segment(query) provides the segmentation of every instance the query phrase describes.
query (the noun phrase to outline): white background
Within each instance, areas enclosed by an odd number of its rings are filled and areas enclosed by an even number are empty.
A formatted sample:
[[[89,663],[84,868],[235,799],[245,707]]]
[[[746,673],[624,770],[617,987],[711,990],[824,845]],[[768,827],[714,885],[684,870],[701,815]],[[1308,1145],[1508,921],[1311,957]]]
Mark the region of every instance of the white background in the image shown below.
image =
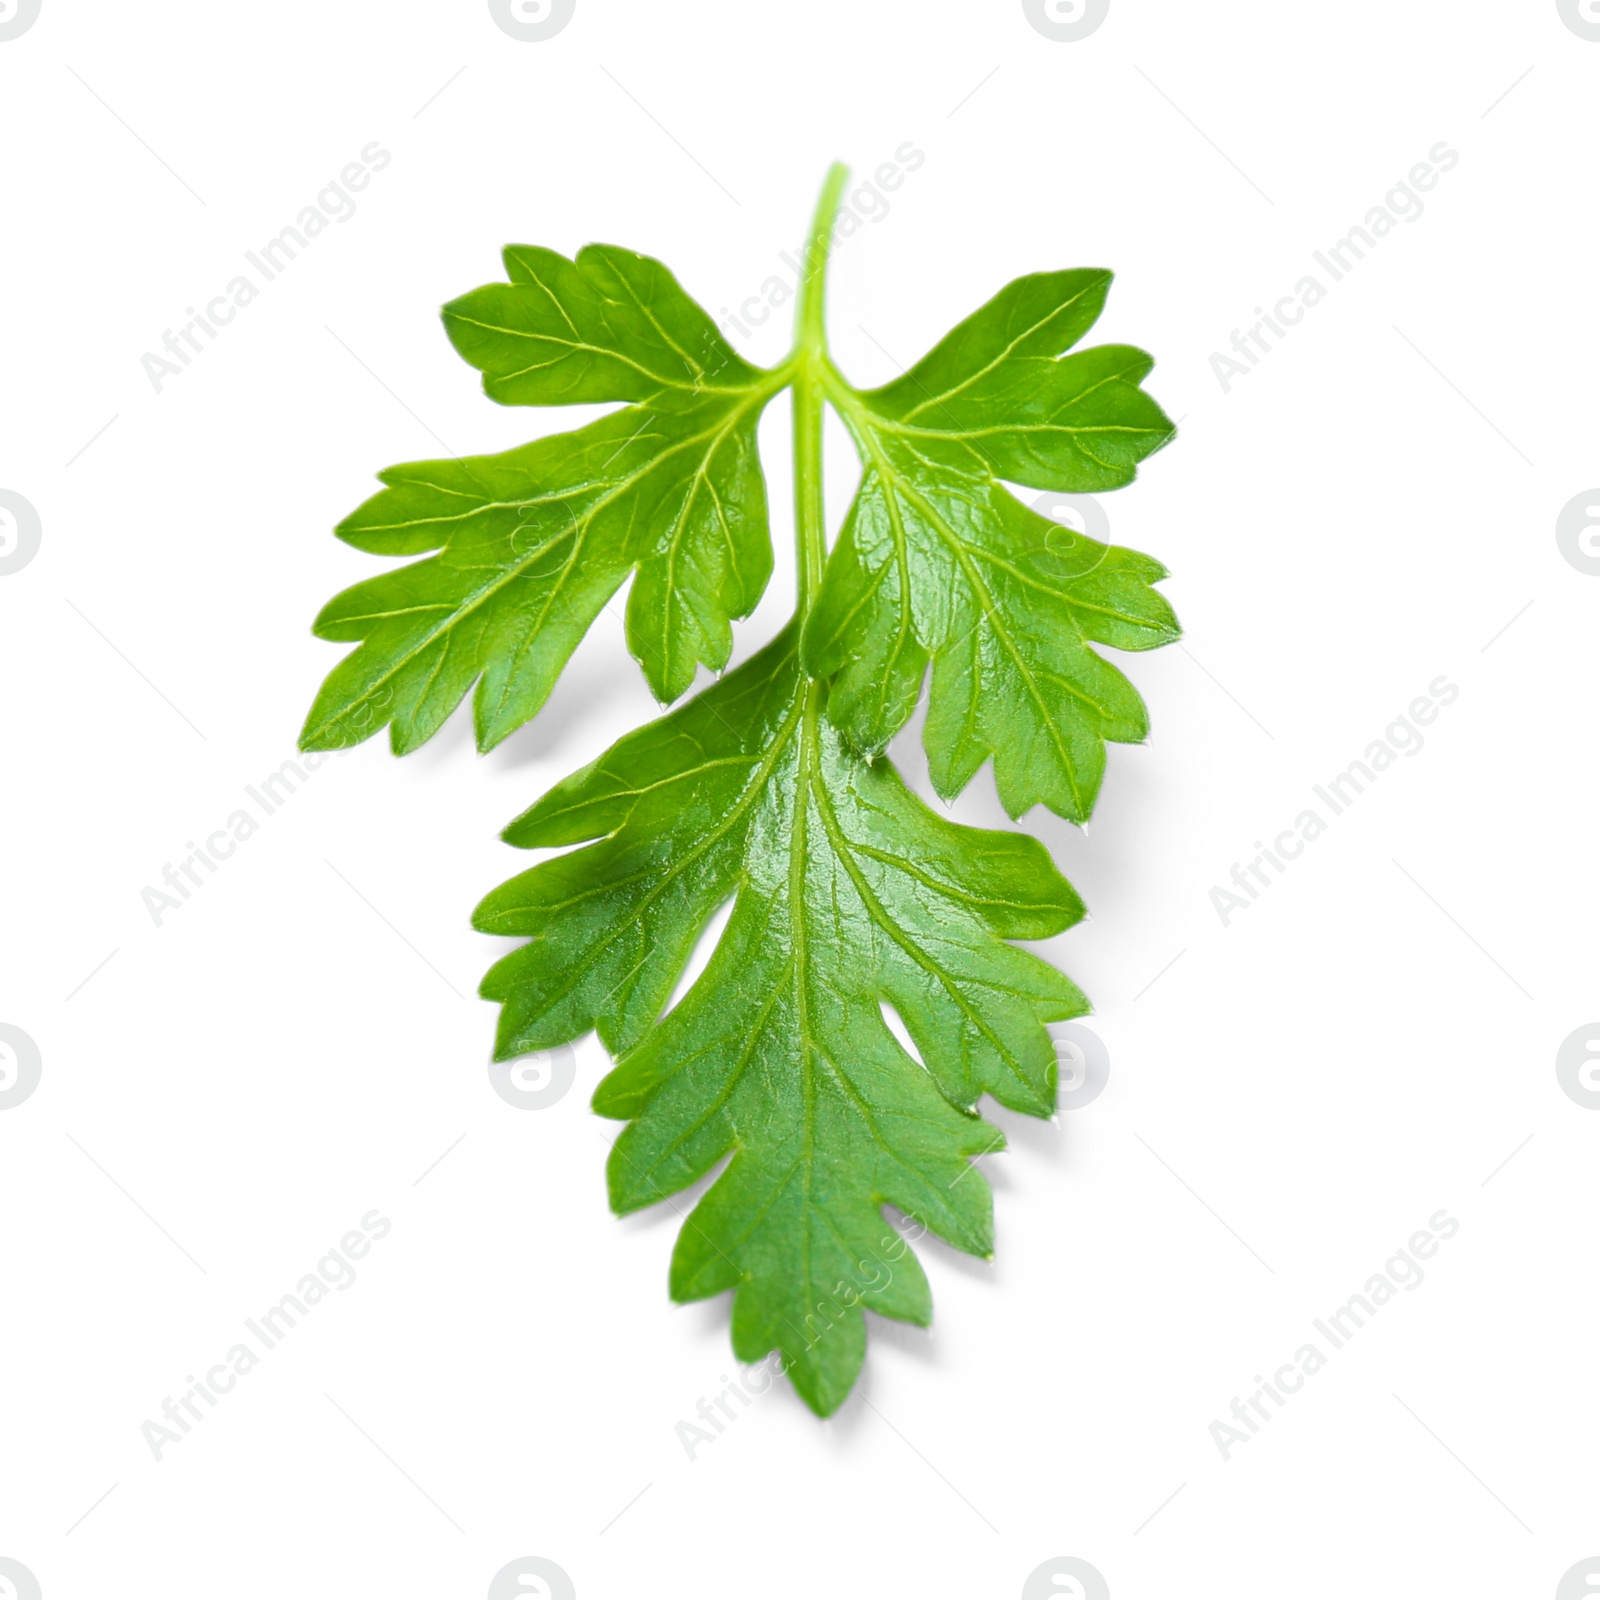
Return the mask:
[[[1597,579],[1561,558],[1559,509],[1596,482],[1596,44],[1565,26],[1553,2],[1300,6],[1123,0],[1084,42],[1047,40],[1018,5],[585,1],[556,39],[517,43],[477,4],[44,4],[35,27],[1,47],[0,483],[39,509],[41,553],[0,583],[6,835],[0,1017],[38,1042],[41,1086],[0,1120],[0,1554],[30,1568],[45,1596],[485,1595],[494,1572],[524,1554],[559,1563],[580,1597],[1013,1595],[1051,1557],[1091,1561],[1117,1596],[1553,1595],[1563,1572],[1596,1552],[1597,1115],[1557,1085],[1557,1046],[1595,1016]],[[1094,918],[1047,948],[1090,993],[1112,1066],[1106,1092],[1052,1126],[998,1113],[1012,1149],[990,1160],[1000,1245],[992,1267],[921,1245],[937,1304],[934,1336],[874,1321],[862,1382],[828,1425],[778,1385],[691,1462],[674,1429],[732,1370],[724,1301],[674,1311],[665,1294],[675,1216],[609,1217],[601,1174],[613,1126],[586,1110],[604,1056],[584,1040],[574,1092],[541,1113],[503,1104],[485,1071],[495,1014],[473,991],[500,946],[468,927],[477,898],[526,863],[496,833],[550,784],[655,711],[611,608],[536,721],[480,760],[463,710],[424,751],[397,762],[380,739],[331,761],[158,928],[140,894],[283,762],[336,648],[309,636],[320,604],[381,565],[329,535],[388,463],[503,448],[591,416],[495,407],[439,329],[438,304],[497,275],[502,244],[614,241],[659,255],[713,311],[751,294],[798,242],[829,159],[869,172],[909,140],[927,160],[837,255],[829,296],[836,356],[858,383],[883,381],[1017,273],[1090,264],[1119,273],[1098,337],[1143,345],[1180,438],[1106,505],[1115,538],[1166,561],[1185,645],[1122,661],[1152,706],[1151,743],[1117,748],[1090,831],[1030,815]],[[139,362],[373,139],[393,154],[349,221],[331,227],[159,395]],[[140,1429],[374,1207],[394,1225],[360,1268],[158,1463]],[[1268,892],[1224,927],[1208,895],[1442,673],[1460,698]],[[1461,1227],[1404,1291],[1226,1463],[1207,1430],[1443,1207]],[[1460,163],[1273,353],[1224,394],[1209,361],[1442,139]],[[791,600],[785,406],[764,423],[780,574],[735,646],[740,660],[774,631]],[[830,434],[835,527],[855,468]],[[987,769],[955,814],[999,819]],[[788,339],[778,316],[742,348],[772,361]]]

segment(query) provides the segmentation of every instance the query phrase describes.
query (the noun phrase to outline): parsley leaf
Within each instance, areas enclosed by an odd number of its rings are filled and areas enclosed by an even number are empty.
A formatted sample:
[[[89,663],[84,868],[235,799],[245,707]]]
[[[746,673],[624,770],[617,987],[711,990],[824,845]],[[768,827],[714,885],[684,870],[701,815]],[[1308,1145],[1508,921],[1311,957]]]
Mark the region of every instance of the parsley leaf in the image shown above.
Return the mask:
[[[778,1348],[799,1391],[822,1414],[848,1393],[865,1351],[862,1308],[924,1324],[931,1313],[926,1283],[910,1252],[895,1256],[881,1208],[887,1201],[964,1250],[987,1256],[993,1247],[989,1188],[967,1159],[1004,1141],[970,1109],[985,1091],[1008,1107],[1046,1117],[1054,1110],[1056,1057],[1044,1023],[1085,1014],[1088,1004],[1068,978],[1005,940],[1047,938],[1080,920],[1082,904],[1033,838],[961,827],[928,811],[885,760],[869,765],[820,715],[821,688],[799,671],[792,628],[741,669],[557,786],[505,831],[508,842],[527,847],[596,842],[538,865],[489,895],[473,919],[480,931],[531,937],[490,971],[482,993],[503,1003],[497,1054],[503,1059],[597,1030],[619,1061],[594,1098],[597,1112],[628,1121],[607,1168],[613,1209],[624,1214],[677,1193],[733,1152],[733,1160],[687,1220],[672,1261],[671,1294],[683,1302],[734,1289],[735,1352],[750,1361]],[[682,1001],[656,1023],[699,933],[730,894],[734,909],[709,965]],[[892,1005],[915,1043],[921,1064],[899,1045],[879,1005]]]
[[[725,667],[732,647],[730,619],[749,615],[763,592],[773,566],[764,483],[754,436],[760,412],[784,380],[745,364],[659,262],[611,247],[591,245],[570,262],[550,251],[515,246],[504,253],[510,283],[478,288],[445,308],[446,326],[459,351],[485,373],[485,390],[502,403],[637,402],[582,428],[496,455],[402,465],[379,474],[386,487],[339,525],[337,535],[361,550],[381,555],[439,554],[348,588],[324,608],[313,629],[321,639],[361,642],[328,676],[300,736],[306,750],[355,745],[390,723],[392,748],[402,755],[431,738],[473,686],[478,748],[488,750],[536,714],[589,625],[631,572],[637,570],[627,607],[627,640],[658,700],[671,701],[688,689],[698,664]]]
[[[612,401],[646,401],[673,390],[690,396],[711,389],[736,393],[748,389],[760,375],[733,352],[707,314],[686,295],[666,267],[652,258],[612,246],[590,244],[569,261],[553,250],[513,245],[502,253],[509,282],[483,286],[446,305],[442,314],[447,332],[461,356],[484,373],[485,392],[499,403],[540,405]]]
[[[1151,558],[1081,536],[1022,505],[1001,483],[1001,477],[1042,489],[1095,492],[1131,482],[1138,462],[1172,437],[1172,424],[1140,386],[1151,358],[1126,346],[1104,346],[1061,356],[1097,318],[1111,277],[1105,271],[1036,274],[1011,283],[892,385],[859,395],[831,368],[826,392],[858,442],[864,475],[803,637],[806,666],[831,682],[828,714],[862,749],[880,750],[913,713],[931,659],[933,670],[924,742],[935,787],[946,799],[958,794],[992,755],[999,797],[1013,818],[1040,802],[1075,822],[1088,819],[1103,775],[1106,741],[1139,742],[1148,733],[1144,705],[1128,680],[1089,645],[1140,651],[1170,642],[1179,632],[1169,604],[1150,585],[1167,575]]]
[[[866,1311],[926,1325],[932,1315],[928,1281],[884,1207],[982,1257],[993,1251],[992,1195],[973,1159],[1004,1144],[976,1109],[981,1096],[1038,1117],[1055,1107],[1056,1059],[1047,1024],[1086,1014],[1089,1002],[1066,976],[1015,942],[1050,938],[1080,921],[1084,907],[1038,842],[1025,834],[963,827],[929,810],[881,753],[931,680],[924,743],[935,789],[950,798],[988,761],[1013,818],[1038,802],[1079,821],[1093,809],[1109,742],[1143,739],[1147,713],[1131,683],[1092,646],[1144,651],[1177,637],[1159,563],[1037,516],[1006,485],[1098,492],[1124,485],[1173,428],[1142,386],[1150,358],[1123,346],[1073,349],[1099,315],[1110,279],[1104,271],[1052,272],[1016,279],[893,384],[860,393],[833,366],[822,326],[824,267],[845,170],[830,172],[806,251],[794,350],[770,371],[745,363],[658,261],[610,246],[507,249],[507,282],[477,288],[444,308],[448,336],[501,404],[616,404],[590,425],[491,456],[400,465],[337,532],[357,549],[419,560],[346,590],[317,619],[318,636],[358,644],[323,684],[301,739],[308,749],[354,744],[386,724],[400,754],[428,739],[472,689],[478,744],[486,750],[535,714],[596,614],[629,578],[628,645],[664,703],[731,658],[731,622],[756,606],[773,566],[755,425],[773,395],[792,390],[797,610],[781,634],[748,661],[558,784],[505,830],[508,843],[555,853],[483,898],[474,926],[525,941],[493,965],[480,992],[500,1004],[497,1060],[597,1034],[614,1059],[593,1108],[624,1123],[607,1165],[611,1205],[623,1215],[712,1179],[678,1235],[669,1288],[679,1302],[731,1292],[735,1352],[753,1362],[775,1350],[804,1400],[824,1416],[843,1403],[865,1358]],[[862,482],[830,554],[823,517],[822,420],[831,403],[862,455]],[[703,973],[674,1001],[697,943],[722,908],[729,914]]]

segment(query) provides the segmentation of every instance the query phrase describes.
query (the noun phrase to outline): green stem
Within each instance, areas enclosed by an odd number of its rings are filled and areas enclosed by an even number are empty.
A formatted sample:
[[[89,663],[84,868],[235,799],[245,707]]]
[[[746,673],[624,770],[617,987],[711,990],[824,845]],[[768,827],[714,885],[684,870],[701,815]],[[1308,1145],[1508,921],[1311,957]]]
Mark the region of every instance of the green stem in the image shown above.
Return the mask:
[[[829,368],[824,321],[824,296],[827,260],[834,219],[848,174],[843,164],[835,163],[827,174],[807,243],[797,311],[795,347],[792,358],[795,502],[798,612],[806,612],[820,587],[826,551],[822,450],[823,397]]]

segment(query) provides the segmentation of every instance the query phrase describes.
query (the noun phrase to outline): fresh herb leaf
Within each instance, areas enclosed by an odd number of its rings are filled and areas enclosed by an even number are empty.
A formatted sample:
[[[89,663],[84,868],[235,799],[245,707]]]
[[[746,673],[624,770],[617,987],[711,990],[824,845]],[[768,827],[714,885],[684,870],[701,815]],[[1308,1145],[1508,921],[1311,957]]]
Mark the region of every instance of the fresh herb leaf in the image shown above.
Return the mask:
[[[905,435],[967,442],[999,477],[1042,489],[1088,492],[1113,489],[1132,482],[1137,464],[1172,437],[1173,427],[1155,401],[1138,386],[1154,364],[1146,353],[1126,346],[1102,346],[1064,356],[1098,319],[1113,277],[1107,270],[1091,269],[1029,275],[1014,281],[950,333],[898,380],[860,397],[873,418]]]
[[[483,286],[446,305],[442,314],[447,333],[463,358],[483,372],[485,393],[500,403],[545,405],[613,401],[646,401],[668,392],[694,396],[709,389],[734,394],[747,392],[761,377],[730,348],[709,316],[684,292],[667,268],[652,258],[612,246],[590,244],[570,260],[542,247],[510,246],[502,254],[509,282]]]
[[[881,1207],[891,1203],[962,1249],[988,1256],[992,1247],[990,1191],[967,1159],[1004,1141],[970,1110],[983,1092],[1009,1107],[1045,1117],[1054,1111],[1056,1060],[1044,1023],[1085,1014],[1088,1004],[1068,978],[1005,940],[1048,938],[1080,920],[1082,904],[1033,838],[961,827],[930,812],[885,760],[869,764],[820,715],[821,688],[798,670],[792,628],[748,664],[661,721],[625,737],[591,766],[560,784],[505,831],[508,842],[535,848],[598,841],[543,863],[491,893],[473,919],[480,931],[531,937],[490,971],[482,993],[503,1003],[497,1054],[506,1058],[597,1030],[619,1061],[594,1098],[596,1111],[628,1121],[607,1167],[612,1207],[621,1215],[676,1194],[732,1153],[734,1158],[687,1220],[672,1261],[672,1297],[689,1302],[733,1288],[735,1353],[752,1362],[776,1347],[802,1396],[825,1415],[848,1393],[865,1351],[863,1308],[924,1324],[931,1313],[926,1283],[911,1254],[893,1255]],[[733,911],[706,971],[663,1021],[656,1022],[708,918],[732,895]],[[903,1020],[922,1062],[907,1055],[883,1019],[884,1002]]]
[[[1041,802],[1074,822],[1088,819],[1103,775],[1106,741],[1140,742],[1148,733],[1144,705],[1128,680],[1089,646],[1096,642],[1127,650],[1151,649],[1178,636],[1172,609],[1150,585],[1167,575],[1153,559],[1076,534],[1021,504],[1000,481],[1002,477],[1038,488],[1084,492],[1118,487],[1132,480],[1137,463],[1172,437],[1172,424],[1140,386],[1151,358],[1125,346],[1104,346],[1061,357],[1098,317],[1111,274],[1081,271],[1033,275],[1013,282],[892,385],[861,395],[830,370],[827,393],[857,440],[864,475],[803,637],[807,670],[831,681],[828,714],[862,749],[880,750],[914,712],[930,659],[933,677],[924,740],[935,788],[951,799],[992,756],[1000,799],[1013,818]]]
[[[397,752],[423,743],[472,689],[479,744],[486,749],[534,715],[593,618],[631,573],[628,643],[663,701],[730,659],[732,619],[749,614],[772,564],[755,422],[773,394],[793,391],[797,612],[779,637],[744,665],[560,783],[505,831],[514,846],[562,850],[483,899],[474,926],[527,941],[494,965],[481,992],[502,1005],[495,1055],[504,1060],[596,1032],[616,1061],[594,1096],[597,1112],[625,1122],[608,1163],[609,1198],[619,1215],[673,1196],[725,1165],[686,1221],[672,1259],[670,1293],[682,1302],[732,1290],[734,1349],[748,1361],[777,1349],[800,1394],[822,1415],[843,1403],[865,1356],[865,1310],[925,1325],[932,1314],[928,1284],[885,1206],[971,1253],[992,1252],[992,1199],[972,1160],[1004,1142],[974,1109],[981,1096],[1040,1117],[1054,1108],[1057,1063],[1046,1025],[1089,1009],[1071,980],[1011,941],[1049,938],[1080,920],[1082,903],[1032,837],[960,826],[929,811],[880,753],[932,679],[924,743],[935,788],[949,798],[992,758],[1001,800],[1014,817],[1038,801],[1079,821],[1093,808],[1109,741],[1142,740],[1147,717],[1136,691],[1091,645],[1136,651],[1177,637],[1158,563],[1042,519],[1004,485],[1099,491],[1120,486],[1173,429],[1141,386],[1150,358],[1118,345],[1067,353],[1097,319],[1110,279],[1100,270],[1041,274],[1016,280],[894,383],[863,394],[830,361],[822,324],[824,265],[845,171],[833,169],[807,247],[794,351],[771,371],[748,366],[658,261],[603,245],[566,257],[523,245],[506,251],[507,282],[476,289],[444,309],[449,336],[503,404],[621,403],[597,422],[496,456],[398,466],[338,533],[375,555],[435,555],[352,588],[323,610],[317,633],[360,643],[324,684],[302,738],[308,749],[356,743],[388,722]],[[841,414],[863,457],[860,490],[830,557],[822,514],[823,405]],[[730,913],[703,974],[673,1003],[697,942],[722,907]]]
[[[511,282],[477,289],[444,309],[447,328],[462,354],[485,372],[485,390],[500,402],[546,404],[625,399],[638,402],[572,433],[554,435],[501,454],[403,465],[379,474],[386,486],[335,529],[350,544],[376,555],[439,554],[347,589],[324,608],[313,628],[318,637],[361,644],[333,670],[315,701],[300,739],[306,749],[335,749],[362,742],[387,723],[397,755],[430,739],[475,684],[474,719],[479,749],[491,748],[537,713],[586,630],[631,572],[637,572],[627,606],[627,640],[658,700],[671,701],[688,689],[699,662],[720,670],[732,651],[731,619],[748,615],[763,592],[773,567],[764,480],[755,443],[758,415],[784,381],[742,362],[659,262],[611,247],[590,246],[572,263],[550,251],[515,246],[504,253]]]

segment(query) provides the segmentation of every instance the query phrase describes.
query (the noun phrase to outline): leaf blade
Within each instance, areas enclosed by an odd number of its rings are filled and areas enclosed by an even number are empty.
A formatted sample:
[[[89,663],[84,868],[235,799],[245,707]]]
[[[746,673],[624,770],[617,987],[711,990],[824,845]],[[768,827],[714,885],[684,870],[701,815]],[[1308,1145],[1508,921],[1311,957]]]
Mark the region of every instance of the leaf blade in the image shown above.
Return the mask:
[[[793,627],[757,657],[673,713],[623,740],[512,823],[507,836],[524,845],[591,842],[535,867],[487,897],[473,920],[481,930],[530,938],[491,970],[482,992],[503,1004],[501,1054],[545,1047],[595,1027],[619,1059],[594,1096],[597,1112],[627,1121],[607,1168],[612,1204],[622,1214],[665,1199],[730,1160],[689,1218],[673,1256],[672,1294],[691,1300],[735,1288],[735,1349],[747,1360],[779,1348],[803,1397],[825,1415],[849,1392],[865,1346],[861,1309],[925,1321],[928,1290],[919,1270],[904,1266],[881,1207],[891,1203],[963,1249],[986,1255],[993,1245],[989,1190],[969,1162],[1002,1141],[971,1109],[982,1093],[1038,1115],[1053,1104],[1055,1056],[1043,1023],[1084,1013],[1088,1004],[1068,979],[1009,939],[1048,937],[1081,918],[1082,904],[1032,838],[963,828],[926,810],[885,762],[864,763],[820,716],[820,690],[799,670]],[[704,973],[664,1019],[659,1014],[707,916],[732,893],[734,910]],[[886,1001],[905,1019],[922,1059],[908,1055],[882,1020]]]
[[[1102,490],[1127,484],[1142,460],[1172,437],[1172,424],[1140,385],[1152,365],[1144,352],[1116,344],[1070,351],[1099,315],[1111,275],[1087,269],[1018,278],[944,338],[899,380],[859,395],[834,373],[828,394],[856,439],[864,473],[806,625],[802,648],[807,670],[829,681],[828,716],[855,745],[868,752],[882,749],[916,709],[927,668],[929,709],[923,740],[936,790],[951,799],[992,759],[1001,802],[1014,819],[1039,802],[1074,822],[1088,820],[1103,780],[1106,742],[1141,742],[1149,729],[1143,704],[1127,679],[1089,645],[1143,651],[1179,636],[1171,606],[1152,586],[1167,574],[1147,557],[1079,535],[1024,508],[1001,480],[1060,490]]]
[[[640,573],[628,610],[629,643],[658,699],[668,701],[684,693],[700,663],[720,670],[732,649],[731,621],[755,608],[772,570],[764,481],[755,443],[756,419],[774,387],[769,381],[734,396],[669,397],[616,412],[572,433],[557,435],[493,456],[409,464],[383,473],[387,487],[357,510],[338,531],[350,542],[385,555],[437,551],[426,560],[356,585],[330,601],[313,628],[317,636],[361,645],[330,674],[301,732],[303,749],[328,749],[358,743],[389,722],[397,755],[429,739],[474,684],[477,744],[486,751],[536,714],[578,642],[631,570]]]

